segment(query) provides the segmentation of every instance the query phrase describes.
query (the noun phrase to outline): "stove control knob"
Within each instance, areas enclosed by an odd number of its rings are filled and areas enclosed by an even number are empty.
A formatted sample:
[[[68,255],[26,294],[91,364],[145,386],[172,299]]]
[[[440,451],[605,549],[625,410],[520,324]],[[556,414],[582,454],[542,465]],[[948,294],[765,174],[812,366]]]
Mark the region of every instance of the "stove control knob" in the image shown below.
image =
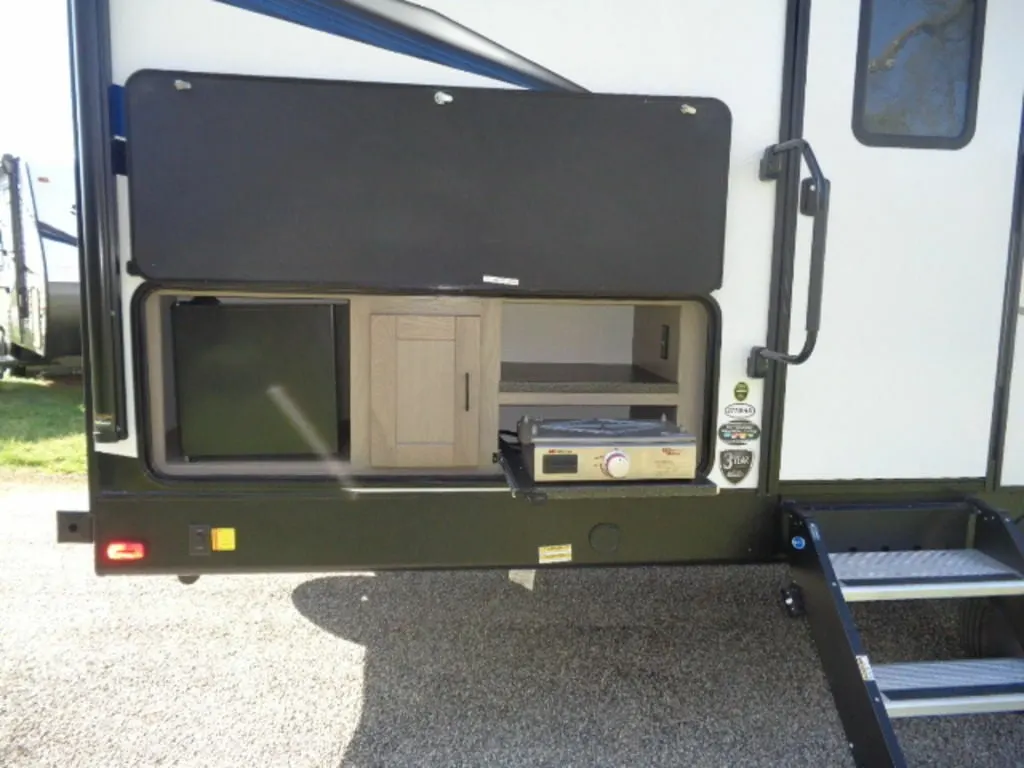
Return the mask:
[[[602,463],[602,470],[609,476],[616,479],[624,478],[628,474],[630,462],[628,456],[621,451],[612,451],[605,456]]]

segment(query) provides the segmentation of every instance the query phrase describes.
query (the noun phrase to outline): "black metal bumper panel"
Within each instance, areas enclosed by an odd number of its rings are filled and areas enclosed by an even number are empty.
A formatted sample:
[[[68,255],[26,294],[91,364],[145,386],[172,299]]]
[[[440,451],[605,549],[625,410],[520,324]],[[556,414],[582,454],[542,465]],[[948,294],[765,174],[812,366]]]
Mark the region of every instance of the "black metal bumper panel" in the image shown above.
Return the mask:
[[[123,494],[98,500],[96,509],[98,554],[110,539],[143,541],[148,549],[145,560],[115,563],[96,558],[100,573],[217,573],[441,568],[538,567],[543,547],[571,547],[570,565],[700,562],[757,562],[771,559],[777,549],[776,522],[753,493],[737,492],[714,497],[627,499],[550,500],[539,507],[514,498],[508,493],[442,493],[350,494],[325,490],[320,494],[281,491],[253,494],[208,491],[193,494]],[[204,530],[231,529],[237,546],[231,551],[196,552],[189,547],[198,525]]]
[[[57,510],[57,543],[92,543],[94,539],[92,513],[87,511],[73,511]]]

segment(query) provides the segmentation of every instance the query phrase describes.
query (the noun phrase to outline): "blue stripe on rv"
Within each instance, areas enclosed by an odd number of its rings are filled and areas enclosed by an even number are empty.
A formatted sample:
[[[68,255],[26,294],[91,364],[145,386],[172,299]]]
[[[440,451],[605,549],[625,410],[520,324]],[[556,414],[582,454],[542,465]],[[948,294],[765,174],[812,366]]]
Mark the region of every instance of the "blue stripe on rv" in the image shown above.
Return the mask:
[[[124,90],[123,86],[111,85],[108,90],[108,103],[110,130],[112,137],[125,137],[125,117]]]
[[[297,24],[397,53],[411,56],[532,90],[557,90],[557,86],[461,49],[367,12],[345,5],[327,5],[317,0],[215,0],[225,4]]]

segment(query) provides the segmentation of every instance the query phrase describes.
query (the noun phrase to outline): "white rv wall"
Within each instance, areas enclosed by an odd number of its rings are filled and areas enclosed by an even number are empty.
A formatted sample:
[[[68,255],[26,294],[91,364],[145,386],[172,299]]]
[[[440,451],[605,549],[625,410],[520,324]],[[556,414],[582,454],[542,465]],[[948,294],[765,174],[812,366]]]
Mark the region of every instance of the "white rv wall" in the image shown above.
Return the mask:
[[[745,378],[745,359],[750,347],[765,343],[768,308],[775,188],[757,179],[758,162],[765,147],[777,141],[778,133],[787,0],[732,0],[728,8],[703,0],[562,0],[556,4],[545,0],[419,0],[418,4],[436,10],[595,92],[717,97],[732,110],[733,126],[724,286],[716,295],[723,317],[719,402],[723,410],[732,400],[733,385]],[[393,82],[498,87],[500,83],[207,0],[111,0],[113,79],[122,85],[133,72],[145,68]],[[119,183],[123,259],[128,260],[126,180]],[[619,336],[613,333],[601,348],[584,350],[612,360],[619,357]],[[749,382],[748,404],[755,407],[754,421],[761,422],[761,382]],[[136,455],[136,431],[131,423],[132,437],[120,445],[97,445],[97,449]],[[137,282],[125,275],[125,315]],[[753,471],[735,487],[756,486],[756,452]],[[567,335],[583,339],[582,324]]]

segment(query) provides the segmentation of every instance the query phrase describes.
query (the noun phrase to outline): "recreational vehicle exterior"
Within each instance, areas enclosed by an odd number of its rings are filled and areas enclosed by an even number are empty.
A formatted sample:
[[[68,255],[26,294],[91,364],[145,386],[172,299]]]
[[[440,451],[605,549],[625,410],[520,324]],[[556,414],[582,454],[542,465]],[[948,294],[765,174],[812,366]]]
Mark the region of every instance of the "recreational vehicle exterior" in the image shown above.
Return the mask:
[[[70,0],[75,81],[91,508],[58,513],[58,539],[92,543],[98,575],[180,575],[362,569],[590,567],[594,565],[789,562],[793,580],[780,594],[785,610],[808,621],[857,766],[905,765],[891,722],[896,717],[1024,710],[1024,535],[1024,378],[1020,346],[1024,2],[1013,0],[774,0],[609,2],[518,0]],[[848,607],[852,601],[962,598],[965,659],[881,665],[867,655]]]
[[[52,184],[49,176],[34,176],[25,159],[4,154],[0,159],[0,377],[42,367],[67,366],[78,368],[81,356],[81,312],[77,241],[64,219],[70,218],[75,196],[63,199],[67,209],[63,217],[58,212],[61,191],[67,191],[67,181],[56,183],[57,193],[38,193]]]

